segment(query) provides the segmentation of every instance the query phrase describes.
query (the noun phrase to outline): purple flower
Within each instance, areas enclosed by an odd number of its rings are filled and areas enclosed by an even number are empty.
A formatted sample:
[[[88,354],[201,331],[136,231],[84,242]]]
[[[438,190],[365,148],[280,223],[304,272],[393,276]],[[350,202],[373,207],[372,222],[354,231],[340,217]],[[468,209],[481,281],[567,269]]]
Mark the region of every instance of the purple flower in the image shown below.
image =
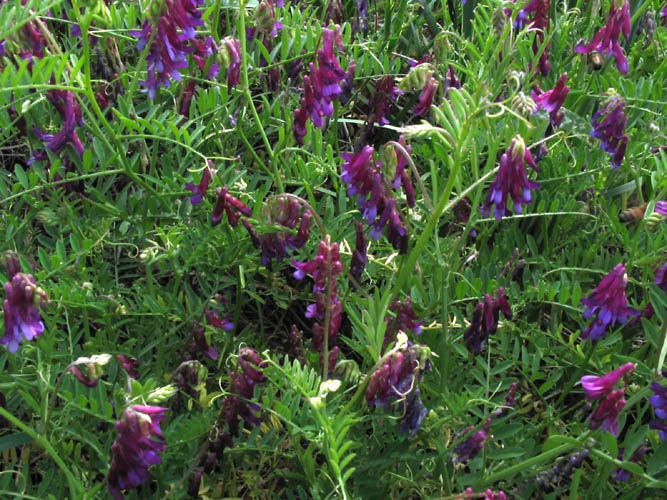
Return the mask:
[[[497,299],[492,299],[490,294],[485,294],[484,302],[479,302],[476,306],[471,324],[464,334],[464,337],[468,350],[475,355],[480,354],[488,342],[489,336],[497,331],[499,316],[501,311],[508,320],[512,318],[512,312],[503,287],[500,287],[497,291]]]
[[[150,466],[161,463],[162,459],[158,454],[164,451],[166,444],[159,423],[166,417],[165,413],[169,409],[153,406],[146,406],[134,405],[124,410],[120,420],[116,422],[117,437],[112,446],[112,459],[108,477],[108,489],[115,500],[120,500],[124,498],[121,490],[129,490],[138,486],[151,478],[148,470]]]
[[[312,212],[308,209],[301,216],[301,206],[296,200],[286,197],[278,197],[265,204],[264,211],[264,222],[267,226],[271,226],[271,231],[259,236],[248,219],[243,219],[242,223],[246,227],[256,248],[261,248],[261,263],[270,269],[274,257],[279,262],[288,257],[288,250],[293,250],[303,247],[309,239],[312,223]],[[281,231],[276,231],[277,228],[285,228]],[[298,225],[298,231],[294,231]]]
[[[193,192],[195,194],[190,199],[191,204],[195,205],[200,203],[205,195],[209,186],[212,176],[211,169],[207,166],[204,170],[199,184],[196,186],[192,183],[188,183],[185,185],[187,189]]]
[[[628,279],[625,267],[619,263],[602,281],[587,298],[580,299],[583,305],[588,306],[583,317],[587,319],[593,318],[588,327],[582,332],[581,339],[585,340],[591,338],[596,342],[606,336],[606,331],[609,326],[613,327],[618,320],[622,325],[626,323],[628,316],[637,316],[641,313],[636,309],[627,307],[625,291]]]
[[[116,357],[118,361],[120,361],[123,368],[127,373],[129,377],[136,379],[139,377],[138,369],[139,367],[139,362],[135,359],[121,354],[117,354]]]
[[[79,358],[69,365],[68,369],[81,383],[90,388],[98,386],[99,378],[104,374],[102,366],[106,365],[112,357],[108,354],[103,354],[101,355],[94,355],[90,357],[83,357]],[[83,368],[83,371],[79,368]]]
[[[356,244],[352,254],[352,258],[350,266],[350,273],[355,280],[359,283],[361,282],[361,277],[366,264],[368,260],[367,253],[367,241],[363,231],[363,225],[361,222],[357,222],[356,227]]]
[[[556,86],[551,90],[542,93],[537,86],[531,91],[531,96],[537,105],[537,109],[543,109],[549,112],[551,125],[555,128],[559,126],[564,116],[564,112],[559,112],[570,90],[570,86],[565,85],[567,78],[567,73],[563,73]]]
[[[72,91],[66,91],[56,90],[47,92],[47,97],[59,111],[64,120],[63,127],[58,133],[54,135],[43,132],[41,129],[35,126],[32,130],[39,136],[41,140],[47,143],[46,147],[54,153],[58,154],[62,152],[67,144],[71,144],[78,154],[82,156],[85,149],[79,137],[75,128],[76,125],[82,126],[81,109]],[[43,161],[47,159],[46,151],[43,150],[36,153],[29,161],[30,164],[35,160]]]
[[[229,91],[238,84],[240,79],[241,57],[241,44],[240,40],[230,37],[226,37],[221,40],[221,45],[218,54],[218,58],[222,66],[226,67],[227,75],[228,91]]]
[[[370,237],[375,240],[379,239],[385,226],[388,226],[387,237],[394,247],[402,253],[407,251],[408,238],[407,231],[396,208],[396,201],[391,190],[395,182],[402,183],[402,177],[396,180],[395,171],[388,183],[379,168],[380,164],[373,161],[374,148],[367,145],[356,156],[344,153],[340,154],[345,161],[342,168],[343,172],[340,176],[347,185],[347,192],[349,196],[357,195],[363,218],[367,223],[372,225]]]
[[[0,344],[6,344],[9,352],[16,352],[23,339],[32,340],[43,333],[44,328],[39,309],[44,303],[48,303],[49,299],[44,291],[37,287],[32,275],[18,272],[12,276],[10,281],[5,283],[5,289],[7,296],[3,303],[5,330],[4,336],[0,340]]]
[[[507,500],[507,495],[503,491],[495,492],[489,489],[485,490],[485,492],[477,494],[472,488],[468,487],[464,492],[467,497],[456,499],[459,500],[466,500],[472,498],[481,498],[481,495],[484,495],[483,500]],[[460,3],[465,4],[465,0]]]
[[[612,479],[616,481],[626,481],[630,479],[631,475],[630,471],[629,471],[620,467],[615,469],[611,473]],[[632,456],[628,461],[630,462],[637,463],[641,460],[648,450],[645,445],[640,445],[636,450]],[[617,456],[618,460],[623,460],[624,448],[620,448]]]
[[[413,308],[410,297],[409,297],[402,301],[395,299],[389,309],[397,314],[395,318],[390,316],[384,319],[388,324],[388,331],[401,331],[405,332],[410,331],[418,335],[422,333],[422,325],[426,322],[422,321],[415,321],[419,319]]]
[[[206,337],[204,328],[195,320],[190,338],[186,347],[189,354],[196,359],[198,353],[200,352],[212,360],[218,360],[219,352],[214,346],[209,344]],[[220,320],[212,315],[217,315],[218,311],[211,312],[210,310],[206,309],[205,310],[207,317],[211,316],[211,322],[221,325],[220,327],[227,330],[233,329],[234,324],[230,322],[232,316],[228,316]],[[232,328],[226,328],[230,326]]]
[[[220,309],[210,309],[207,305],[204,309],[204,314],[209,324],[223,330],[230,331],[234,329],[234,325],[231,320],[232,318],[230,314],[220,318],[221,314]],[[211,300],[212,304],[218,303],[222,304],[230,302],[225,298],[216,293],[215,300]]]
[[[226,213],[230,225],[233,227],[237,226],[240,215],[244,215],[248,217],[252,215],[251,211],[243,202],[229,194],[227,187],[216,188],[215,192],[218,197],[218,199],[211,215],[211,225],[214,227],[218,225],[222,219],[223,213]]]
[[[139,83],[148,88],[149,98],[154,98],[160,85],[170,88],[172,78],[177,81],[181,80],[180,70],[188,67],[187,55],[194,52],[196,48],[186,43],[196,37],[195,28],[204,24],[199,7],[203,4],[203,0],[170,0],[165,6],[162,13],[157,21],[157,34],[153,35],[156,26],[146,19],[140,31],[130,31],[131,35],[138,37],[137,49],[142,51],[153,37],[147,57],[147,63],[148,79]],[[210,41],[206,42],[198,48],[210,47]]]
[[[665,216],[667,216],[667,201],[658,201],[656,202],[655,211],[659,214]]]
[[[654,277],[654,283],[659,287],[665,292],[667,293],[667,263],[661,267],[655,270]]]
[[[298,329],[296,325],[293,324],[290,329],[288,336],[288,351],[291,357],[298,360],[303,366],[305,363],[305,359],[303,353],[303,331]]]
[[[518,383],[515,382],[510,385],[507,394],[505,398],[505,404],[501,407],[496,410],[492,415],[493,418],[499,418],[506,415],[510,411],[508,410],[516,405],[516,398],[515,398],[517,387],[518,389]]]
[[[653,382],[650,387],[655,394],[649,398],[650,402],[654,409],[655,414],[658,419],[651,421],[649,425],[651,429],[655,429],[659,431],[659,435],[662,441],[667,440],[667,387],[663,387],[658,382]]]
[[[454,453],[455,457],[454,462],[457,463],[467,462],[476,456],[483,448],[485,444],[490,437],[489,432],[492,421],[489,417],[486,421],[483,428],[474,433],[455,448]],[[473,430],[474,426],[469,426],[461,433],[464,435]]]
[[[602,377],[589,375],[581,377],[581,383],[588,400],[595,400],[599,399],[612,390],[616,383],[627,374],[632,372],[636,366],[634,363],[629,362],[614,370]]]
[[[618,70],[622,74],[628,74],[628,64],[627,59],[619,42],[621,32],[627,41],[629,39],[631,26],[630,11],[630,6],[628,0],[612,0],[608,19],[606,24],[599,30],[589,44],[576,46],[575,51],[581,54],[585,54],[593,52],[598,52],[609,57],[614,56]]]
[[[607,396],[590,416],[589,428],[594,431],[602,426],[603,430],[609,432],[616,437],[619,433],[619,428],[618,415],[627,402],[624,398],[624,388],[610,392]]]
[[[591,137],[597,138],[601,140],[601,149],[609,154],[613,155],[612,162],[613,168],[617,169],[621,166],[626,150],[628,142],[628,138],[625,134],[625,130],[627,119],[624,112],[626,103],[619,95],[614,93],[609,99],[604,107],[595,113],[592,121],[593,129],[590,133]]]
[[[526,147],[521,135],[517,135],[501,158],[498,174],[495,180],[491,185],[491,191],[487,200],[479,210],[485,217],[489,216],[492,205],[495,205],[495,219],[500,221],[504,215],[513,213],[507,208],[508,196],[513,200],[514,212],[522,213],[522,205],[526,205],[532,201],[531,190],[539,188],[540,184],[528,179],[524,161],[528,163],[533,169],[537,170],[536,164],[530,152]]]
[[[430,77],[426,82],[420,93],[418,103],[413,110],[413,114],[419,116],[428,114],[430,110],[436,92],[439,86],[438,81],[434,77]]]
[[[537,55],[540,47],[544,41],[549,27],[550,17],[549,13],[551,0],[531,0],[527,5],[520,10],[514,23],[515,28],[522,29],[526,24],[530,23],[530,15],[534,13],[530,30],[537,32],[533,42],[533,53]],[[544,77],[550,72],[550,64],[548,60],[549,52],[551,43],[549,42],[540,57],[538,64],[538,68]]]
[[[393,350],[386,354],[378,363],[379,367],[371,374],[366,393],[367,403],[376,407],[397,408],[401,415],[399,426],[400,431],[409,433],[410,438],[413,438],[427,413],[419,397],[417,382],[421,377],[424,370],[430,369],[430,364],[428,360],[429,352],[424,346],[412,345]]]
[[[386,125],[390,122],[387,118],[391,109],[391,101],[395,101],[398,96],[404,93],[394,86],[394,80],[392,76],[385,76],[377,82],[374,93],[369,102],[369,108],[372,112],[372,121],[376,122],[380,125]]]

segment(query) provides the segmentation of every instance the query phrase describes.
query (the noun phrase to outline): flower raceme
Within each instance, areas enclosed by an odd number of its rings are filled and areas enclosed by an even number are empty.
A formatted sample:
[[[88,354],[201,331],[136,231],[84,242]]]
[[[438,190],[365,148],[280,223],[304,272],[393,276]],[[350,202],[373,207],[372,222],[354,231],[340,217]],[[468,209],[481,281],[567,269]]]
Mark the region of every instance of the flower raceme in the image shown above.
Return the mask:
[[[624,398],[625,389],[618,389],[620,390],[611,391],[590,416],[589,423],[589,428],[594,431],[602,426],[603,431],[609,432],[616,437],[619,433],[619,428],[618,415],[627,402]]]
[[[650,386],[651,389],[655,394],[650,397],[650,402],[654,409],[656,420],[651,421],[649,425],[651,429],[659,430],[660,439],[667,442],[667,388],[654,381]]]
[[[629,362],[601,377],[589,375],[581,377],[581,383],[588,400],[596,400],[601,398],[606,394],[611,391],[618,381],[626,375],[632,372],[636,366],[634,363]]]
[[[108,489],[115,500],[120,500],[124,498],[121,490],[129,490],[138,486],[150,478],[148,470],[150,466],[161,463],[162,459],[158,454],[164,451],[166,444],[159,423],[164,419],[167,408],[152,406],[134,405],[125,409],[120,420],[116,422],[117,437],[112,446],[112,459],[108,477]]]
[[[629,316],[637,316],[641,313],[633,308],[627,306],[625,291],[628,279],[625,267],[619,263],[600,283],[587,298],[581,299],[582,304],[587,307],[583,317],[587,319],[593,318],[590,324],[582,332],[581,339],[586,340],[590,338],[595,342],[606,336],[608,327],[613,327],[618,320],[622,325],[626,323]]]
[[[16,272],[5,285],[5,289],[7,296],[3,303],[5,331],[4,336],[0,339],[0,343],[6,345],[9,352],[16,352],[23,340],[32,340],[44,333],[44,326],[40,313],[40,307],[49,302],[47,295],[41,288],[37,287],[33,275]]]
[[[454,462],[461,463],[472,459],[481,451],[490,437],[489,435],[492,419],[488,418],[485,422],[483,427],[469,437],[455,448],[454,453],[455,457]],[[462,434],[466,434],[474,429],[474,427],[470,426],[464,430]]]
[[[567,73],[563,73],[556,86],[551,90],[543,92],[536,85],[531,92],[531,96],[537,105],[537,109],[543,109],[550,113],[550,124],[554,127],[558,127],[563,119],[565,113],[560,110],[570,90],[570,86],[565,85],[567,78]]]
[[[491,185],[491,191],[484,205],[479,210],[486,218],[490,215],[492,205],[495,207],[495,220],[501,220],[503,216],[513,213],[507,207],[508,198],[512,197],[514,209],[516,213],[522,213],[522,206],[530,203],[532,199],[531,190],[539,188],[541,184],[528,180],[525,161],[537,172],[537,166],[530,152],[526,147],[521,135],[517,135],[501,158],[498,174],[495,180]]]
[[[471,324],[464,334],[464,338],[469,351],[475,355],[480,354],[488,342],[489,336],[497,331],[500,311],[508,319],[512,319],[512,311],[503,287],[500,287],[497,291],[497,299],[492,299],[490,294],[485,294],[484,302],[479,302],[476,307]]]
[[[232,227],[236,227],[238,223],[240,216],[244,215],[248,217],[252,215],[251,211],[243,202],[231,195],[226,187],[216,188],[215,192],[218,198],[211,215],[211,225],[214,227],[218,225],[221,221],[224,213],[226,213],[229,223]]]
[[[592,121],[593,129],[590,133],[591,137],[596,138],[601,140],[601,149],[613,156],[612,161],[612,165],[614,169],[618,169],[621,165],[627,148],[628,138],[625,134],[625,129],[627,121],[625,114],[625,101],[613,89],[607,92],[611,94],[605,106],[594,114]]]
[[[533,41],[533,52],[536,56],[539,52],[540,45],[544,42],[549,25],[550,19],[550,6],[551,0],[531,0],[520,10],[514,23],[515,28],[522,29],[525,25],[530,24],[531,31],[535,31],[536,35]],[[550,72],[550,64],[548,59],[551,42],[549,42],[540,56],[538,63],[538,68],[542,75],[545,76]],[[531,14],[534,16],[530,19]]]
[[[628,0],[611,0],[609,15],[606,24],[599,30],[591,41],[585,45],[579,45],[575,47],[575,51],[581,54],[587,54],[593,52],[598,52],[609,57],[615,57],[617,68],[621,74],[628,74],[628,64],[627,59],[619,42],[619,37],[622,32],[626,40],[629,40],[631,26],[630,11],[630,6]]]

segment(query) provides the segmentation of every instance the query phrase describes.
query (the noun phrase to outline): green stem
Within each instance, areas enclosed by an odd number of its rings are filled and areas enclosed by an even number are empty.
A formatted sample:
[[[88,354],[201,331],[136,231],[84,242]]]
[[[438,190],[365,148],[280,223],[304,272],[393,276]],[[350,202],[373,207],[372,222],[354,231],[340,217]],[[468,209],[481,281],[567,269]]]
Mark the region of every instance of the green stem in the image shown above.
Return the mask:
[[[578,364],[577,369],[574,375],[570,380],[565,390],[560,395],[558,400],[554,406],[556,408],[561,408],[564,399],[574,386],[581,377],[584,370],[588,365],[591,358],[597,346],[597,342],[593,342],[589,350],[583,363]]]
[[[67,480],[71,497],[76,498],[79,494],[84,492],[83,486],[74,476],[47,439],[25,424],[9,412],[0,406],[0,415],[9,421],[18,428],[30,436],[45,449],[64,474]]]

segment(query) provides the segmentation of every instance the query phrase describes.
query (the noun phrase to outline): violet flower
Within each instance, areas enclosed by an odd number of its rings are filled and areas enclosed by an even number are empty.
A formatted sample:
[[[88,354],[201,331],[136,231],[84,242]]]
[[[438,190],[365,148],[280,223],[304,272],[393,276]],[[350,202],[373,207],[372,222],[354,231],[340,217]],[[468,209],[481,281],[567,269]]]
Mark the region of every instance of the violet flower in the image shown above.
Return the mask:
[[[663,387],[658,382],[653,382],[650,386],[651,389],[655,394],[649,398],[650,402],[654,409],[657,419],[650,422],[649,427],[659,431],[660,439],[664,441],[667,440],[667,387]]]
[[[248,217],[252,215],[251,211],[243,202],[229,194],[227,187],[216,188],[215,192],[218,198],[211,215],[211,224],[214,228],[222,221],[223,213],[227,213],[228,222],[232,227],[236,227],[239,219],[242,214]]]
[[[49,302],[47,295],[41,288],[37,287],[32,275],[18,272],[11,277],[10,281],[5,283],[5,289],[7,296],[3,303],[5,331],[4,335],[0,340],[0,344],[5,344],[9,352],[16,352],[23,340],[32,340],[44,333],[44,326],[40,313],[40,307]]]
[[[611,478],[616,481],[627,481],[630,479],[631,475],[630,471],[620,467],[618,467],[611,472]],[[648,450],[646,446],[640,445],[629,459],[628,462],[639,463]],[[624,448],[620,448],[618,454],[617,459],[622,461],[624,454]]]
[[[481,429],[477,431],[456,447],[454,451],[454,462],[457,463],[467,462],[476,456],[483,448],[490,437],[489,432],[492,421],[489,417]],[[473,430],[474,426],[468,426],[463,432],[464,435]]]
[[[537,105],[536,110],[543,109],[550,113],[550,124],[554,127],[558,127],[563,119],[565,113],[560,110],[570,90],[570,86],[565,85],[567,78],[567,73],[564,73],[559,80],[555,87],[551,90],[543,92],[536,85],[531,92],[531,96]]]
[[[628,138],[625,134],[625,129],[627,121],[625,114],[625,100],[621,98],[618,94],[613,93],[604,107],[595,113],[592,120],[593,129],[590,133],[591,137],[597,138],[601,140],[601,149],[613,156],[612,161],[612,165],[614,169],[618,169],[621,165],[625,154],[628,142]]]
[[[116,422],[117,437],[112,446],[112,460],[107,480],[109,491],[115,500],[120,500],[124,498],[121,490],[130,490],[150,479],[149,466],[161,463],[162,459],[158,454],[164,452],[166,445],[165,440],[160,427],[160,423],[165,417],[166,408],[151,406],[134,405],[125,409],[120,420]]]
[[[654,275],[654,283],[666,293],[667,293],[667,262],[663,266],[655,270]]]
[[[607,328],[613,327],[618,320],[621,324],[625,324],[629,316],[637,316],[641,313],[633,308],[627,306],[625,291],[628,280],[625,267],[619,263],[601,282],[587,298],[581,299],[582,304],[588,307],[583,315],[585,319],[593,318],[588,327],[582,332],[581,339],[585,340],[591,337],[595,343],[606,336]]]
[[[146,20],[140,31],[130,31],[131,35],[139,38],[137,49],[142,51],[151,40],[147,58],[148,79],[139,83],[147,88],[150,99],[155,98],[159,86],[163,85],[168,89],[171,84],[171,78],[178,81],[182,80],[180,70],[188,67],[187,55],[195,51],[195,47],[186,43],[196,37],[195,28],[204,24],[202,17],[203,13],[199,9],[203,4],[203,0],[170,0],[165,5],[155,25]]]
[[[195,320],[190,338],[187,344],[186,348],[188,352],[195,360],[199,351],[212,360],[217,360],[219,356],[219,352],[213,345],[209,345],[208,341],[207,341],[204,328]],[[227,316],[223,321],[212,317],[212,321],[222,325],[223,328],[231,330],[234,326],[230,320],[232,316]],[[217,314],[217,310],[212,313],[207,309],[204,311],[208,312],[207,317],[210,315]]]
[[[238,84],[240,79],[241,57],[241,41],[229,36],[222,39],[218,54],[218,58],[220,65],[226,68],[228,88],[228,92]]]
[[[488,339],[491,334],[495,333],[498,327],[499,316],[501,311],[507,320],[512,319],[512,311],[507,298],[503,286],[497,290],[497,299],[492,299],[490,294],[485,294],[484,302],[479,302],[476,306],[471,324],[464,334],[464,337],[468,350],[475,355],[480,354],[488,342]]]
[[[595,400],[599,399],[612,390],[616,383],[627,374],[632,372],[636,366],[634,363],[629,362],[614,370],[602,377],[589,375],[581,377],[581,383],[588,400]]]
[[[41,140],[47,143],[46,147],[54,153],[58,154],[62,152],[67,144],[70,143],[77,153],[82,156],[85,149],[79,137],[75,128],[76,125],[82,126],[81,110],[73,92],[57,90],[55,91],[47,92],[47,97],[59,111],[64,121],[62,129],[55,135],[46,133],[36,126],[33,129],[34,133],[39,136]],[[47,152],[43,150],[35,153],[33,157],[29,160],[29,164],[36,160],[42,161],[48,159]]]
[[[518,383],[514,382],[510,386],[506,395],[505,400],[505,404],[501,407],[494,411],[492,415],[493,418],[499,418],[504,416],[508,413],[511,408],[515,407],[516,403],[516,391],[518,387]]]
[[[627,59],[619,43],[619,39],[621,32],[627,41],[629,39],[631,26],[630,11],[630,6],[628,0],[612,0],[607,23],[602,27],[588,44],[575,46],[575,51],[581,54],[587,54],[593,52],[598,52],[609,57],[614,56],[618,70],[622,74],[628,74],[628,64]]]
[[[659,214],[667,217],[667,201],[657,201],[656,204],[654,211]]]
[[[539,188],[540,184],[528,179],[524,161],[528,163],[533,169],[537,170],[536,164],[530,152],[526,147],[521,135],[517,135],[501,158],[499,169],[496,179],[491,185],[491,191],[484,205],[479,210],[485,217],[489,216],[493,204],[495,208],[495,220],[501,220],[503,216],[513,213],[507,208],[508,196],[512,198],[515,213],[522,213],[522,205],[526,205],[532,201],[531,190]]]
[[[125,370],[129,377],[136,379],[139,378],[138,367],[139,369],[139,363],[136,359],[126,356],[122,354],[117,354],[116,357],[118,361],[120,361],[122,368]]]
[[[288,336],[288,350],[290,357],[291,357],[299,361],[301,365],[305,365],[305,358],[303,352],[303,331],[297,328],[297,326],[293,324],[290,329]]]
[[[371,121],[377,122],[381,126],[386,125],[390,122],[387,118],[391,110],[391,101],[395,101],[398,95],[404,94],[401,90],[394,86],[394,79],[390,76],[385,76],[376,83],[375,90],[369,101],[369,115],[372,115]]]
[[[399,428],[400,432],[408,432],[411,439],[416,433],[427,413],[419,397],[419,390],[416,382],[421,379],[423,371],[431,368],[428,359],[430,352],[427,347],[416,345],[410,345],[406,342],[387,353],[378,363],[379,367],[371,374],[366,393],[366,400],[369,405],[373,405],[377,407],[396,408],[400,411]]]
[[[212,326],[219,328],[223,330],[230,331],[234,329],[234,325],[231,320],[232,319],[231,315],[227,315],[221,318],[221,311],[218,309],[211,309],[207,306],[204,307],[204,314],[208,323]],[[210,301],[212,305],[216,303],[224,304],[230,301],[219,294],[216,294],[215,298]]]
[[[532,46],[534,55],[538,54],[540,45],[544,42],[549,25],[550,19],[550,6],[551,0],[532,0],[520,10],[514,23],[514,26],[521,30],[526,25],[530,23],[530,30],[537,32]],[[550,72],[550,64],[548,60],[549,52],[551,43],[549,42],[540,57],[538,64],[538,68],[544,77]],[[530,18],[532,13],[532,23]]]
[[[261,263],[270,269],[272,265],[272,260],[276,259],[278,263],[289,256],[288,251],[301,248],[308,242],[312,225],[313,214],[308,208],[302,215],[300,202],[288,197],[279,197],[264,205],[264,223],[268,226],[272,226],[272,231],[261,235],[256,232],[249,220],[243,218],[242,223],[247,229],[256,248],[261,248]],[[276,228],[284,228],[284,231],[276,231]]]
[[[356,227],[356,244],[352,254],[352,259],[350,265],[350,273],[357,283],[361,283],[361,277],[366,264],[368,260],[367,253],[367,240],[363,231],[363,225],[361,222],[357,222]]]
[[[599,405],[595,411],[590,415],[589,426],[590,430],[595,430],[602,426],[603,431],[609,432],[616,437],[619,433],[619,427],[618,416],[626,403],[624,396],[625,389],[621,389],[610,392],[607,396]]]
[[[196,187],[193,183],[186,183],[185,187],[189,190],[194,194],[190,199],[191,204],[195,205],[200,203],[205,195],[208,189],[210,182],[212,178],[212,174],[211,169],[207,166],[204,170],[200,182]]]
[[[413,114],[419,116],[428,114],[434,99],[437,90],[439,86],[437,79],[431,76],[426,82],[419,95],[418,103],[413,110]]]
[[[395,340],[398,332],[402,332],[406,333],[410,331],[417,335],[422,334],[422,325],[426,322],[422,321],[416,321],[419,319],[412,306],[411,300],[408,296],[405,300],[401,301],[395,299],[389,309],[396,314],[396,317],[388,316],[384,318],[387,323],[387,328],[385,335],[383,350],[387,347],[389,343]]]

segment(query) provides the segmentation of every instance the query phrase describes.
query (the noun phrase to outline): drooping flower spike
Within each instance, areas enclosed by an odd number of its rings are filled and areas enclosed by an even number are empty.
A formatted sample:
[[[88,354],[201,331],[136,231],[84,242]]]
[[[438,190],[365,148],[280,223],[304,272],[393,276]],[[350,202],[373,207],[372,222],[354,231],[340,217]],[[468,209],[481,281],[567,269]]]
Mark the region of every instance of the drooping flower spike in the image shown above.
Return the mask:
[[[588,44],[575,46],[575,51],[581,54],[588,54],[592,52],[597,52],[606,56],[615,58],[617,67],[621,74],[628,74],[628,64],[627,59],[619,42],[620,35],[623,34],[626,40],[629,40],[631,27],[630,10],[630,6],[628,0],[612,0],[607,23],[602,27]]]
[[[40,307],[49,302],[48,298],[45,292],[37,286],[32,275],[18,272],[12,276],[10,281],[5,283],[5,289],[7,296],[3,303],[5,331],[4,336],[0,339],[0,343],[6,345],[9,352],[16,352],[23,340],[32,340],[44,333],[44,325],[41,318]]]
[[[543,92],[536,85],[531,92],[531,96],[537,105],[537,109],[543,109],[550,113],[550,122],[553,127],[558,127],[563,119],[565,113],[560,110],[570,90],[570,86],[566,85],[567,77],[567,73],[563,73],[556,86],[551,90]]]
[[[595,411],[590,415],[589,426],[590,430],[596,430],[602,426],[603,431],[609,432],[616,437],[619,433],[619,427],[618,416],[620,412],[626,404],[624,397],[625,389],[620,389],[610,392],[607,396],[599,405]]]
[[[625,130],[627,119],[625,112],[625,100],[612,89],[606,93],[611,95],[605,106],[595,113],[592,120],[593,129],[590,133],[590,136],[601,140],[600,146],[602,150],[612,155],[612,165],[614,169],[618,169],[621,165],[628,145],[628,138],[625,134]]]
[[[477,304],[470,327],[464,332],[464,337],[468,350],[475,355],[480,354],[488,342],[489,336],[497,331],[500,312],[508,319],[512,319],[512,311],[503,286],[497,290],[497,299],[492,299],[490,294],[485,294],[484,301]]]
[[[582,332],[581,339],[586,340],[590,338],[595,342],[605,337],[609,327],[613,327],[617,321],[625,325],[629,316],[638,316],[640,311],[627,306],[625,291],[628,280],[626,270],[623,264],[619,263],[600,283],[587,298],[581,299],[582,304],[587,307],[583,317],[587,319],[593,318],[591,322]]]
[[[523,29],[524,26],[530,25],[530,30],[537,32],[533,43],[533,52],[536,56],[539,51],[540,45],[544,42],[549,25],[550,19],[550,6],[551,0],[530,0],[519,12],[513,25],[518,29]],[[548,60],[551,42],[549,42],[540,56],[538,63],[538,68],[541,74],[545,76],[550,72],[550,64]]]
[[[490,186],[491,191],[484,205],[479,210],[487,218],[493,205],[496,220],[501,220],[504,215],[513,213],[507,207],[508,199],[512,198],[515,213],[521,213],[523,205],[528,205],[532,200],[531,190],[539,188],[540,184],[528,179],[525,165],[526,161],[533,169],[537,170],[536,164],[530,152],[526,147],[522,137],[517,134],[501,158],[499,170],[496,179]]]

